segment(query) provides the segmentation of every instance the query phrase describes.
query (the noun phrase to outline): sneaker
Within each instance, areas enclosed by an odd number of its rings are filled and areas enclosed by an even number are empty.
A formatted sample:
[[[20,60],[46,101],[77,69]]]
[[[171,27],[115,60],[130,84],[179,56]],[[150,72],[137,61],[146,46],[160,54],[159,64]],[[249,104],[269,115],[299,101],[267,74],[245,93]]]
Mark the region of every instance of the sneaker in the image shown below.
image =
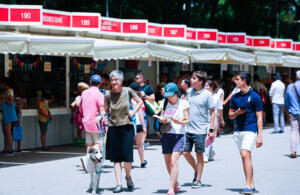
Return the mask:
[[[122,192],[122,185],[118,185],[114,188],[113,193],[118,193]]]
[[[285,131],[281,130],[277,133],[285,133],[283,132]]]
[[[251,189],[249,188],[245,188],[241,193],[241,194],[250,195],[254,193],[255,193],[254,190],[256,191],[255,188]]]
[[[204,159],[204,163],[208,163],[209,160],[207,156],[203,156],[205,157],[202,159]]]
[[[150,146],[150,144],[148,140],[147,142],[145,142],[143,146],[144,148],[145,151],[146,149],[146,148]]]
[[[142,162],[141,164],[141,168],[146,168],[147,162],[145,159],[143,164]]]
[[[85,172],[88,173],[87,166],[86,168],[85,161],[86,163],[85,158],[86,157],[81,157],[80,160],[81,160],[82,166]]]
[[[196,180],[196,181],[193,182],[192,187],[194,189],[201,188],[202,186],[201,182]]]
[[[11,152],[4,154],[4,156],[9,157],[15,156],[15,152],[14,154],[11,150]]]
[[[197,178],[197,172],[194,172],[194,175],[193,182],[195,182]]]
[[[290,156],[292,158],[297,158],[297,156],[296,152],[292,152]]]
[[[132,180],[131,176],[128,178],[125,177],[127,184],[128,191],[133,191],[134,189],[134,184]]]

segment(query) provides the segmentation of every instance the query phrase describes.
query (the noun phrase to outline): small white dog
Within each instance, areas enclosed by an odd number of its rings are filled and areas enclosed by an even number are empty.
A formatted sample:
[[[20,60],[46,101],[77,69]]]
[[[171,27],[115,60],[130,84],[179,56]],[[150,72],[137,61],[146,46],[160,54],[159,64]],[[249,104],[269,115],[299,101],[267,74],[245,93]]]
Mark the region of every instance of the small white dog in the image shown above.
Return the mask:
[[[90,174],[91,178],[90,179],[90,183],[89,187],[87,191],[88,193],[92,193],[93,191],[97,194],[101,194],[102,193],[100,188],[99,187],[100,177],[102,170],[102,151],[101,151],[99,146],[97,145],[96,145],[89,149],[86,161],[87,163],[87,169]]]

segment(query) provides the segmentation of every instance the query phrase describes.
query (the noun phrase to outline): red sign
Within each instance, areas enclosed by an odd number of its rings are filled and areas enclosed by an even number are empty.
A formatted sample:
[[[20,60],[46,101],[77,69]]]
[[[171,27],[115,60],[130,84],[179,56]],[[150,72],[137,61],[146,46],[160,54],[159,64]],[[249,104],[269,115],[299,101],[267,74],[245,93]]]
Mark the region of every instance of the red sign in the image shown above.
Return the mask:
[[[120,33],[121,33],[121,20],[117,20],[109,18],[106,18],[102,17],[101,20],[101,31],[105,32]]]
[[[43,10],[43,25],[53,26],[60,27],[71,27],[71,13],[62,12],[58,12],[50,10]]]
[[[198,30],[197,35],[197,40],[204,41],[215,41],[216,43],[217,39],[217,30],[212,31],[210,30],[200,29],[202,30]]]
[[[125,21],[127,20],[123,21],[123,33],[138,34],[145,34],[147,31],[147,21],[142,21],[144,22],[138,21]]]
[[[157,25],[149,23],[148,24],[148,36],[153,36],[162,37],[162,35],[163,31],[162,33],[163,27],[161,25]]]
[[[277,43],[273,40],[271,40],[271,45],[270,46],[271,48],[275,48],[275,43]]]
[[[76,28],[91,29],[98,29],[99,27],[99,15],[97,14],[78,13],[77,13],[72,13],[72,28]]]
[[[186,32],[186,38],[189,40],[196,40],[196,36],[197,34],[196,30],[192,29],[187,29]]]
[[[171,26],[164,26],[164,37],[167,38],[185,38],[185,26],[179,26],[173,25]]]
[[[218,36],[218,43],[225,44],[226,44],[226,34],[224,33],[220,33],[219,31]]]
[[[253,38],[248,36],[246,38],[246,46],[248,46],[252,47],[253,45]]]
[[[227,44],[245,44],[246,36],[246,34],[242,33],[243,34],[239,33],[235,33],[237,34],[232,33],[231,35],[231,33],[227,33]]]
[[[31,6],[27,8],[26,7],[22,7],[22,8],[18,6],[19,7],[11,7],[10,10],[10,22],[25,23],[27,22],[32,23],[40,23],[41,21],[41,8],[31,8]]]
[[[297,42],[293,44],[293,50],[298,51],[300,51],[300,42]]]
[[[253,44],[254,47],[270,47],[270,42],[271,42],[270,38],[260,37],[254,37]]]
[[[8,22],[9,20],[9,13],[8,15],[9,11],[9,8],[2,8],[1,6],[0,11],[0,22]]]
[[[276,43],[275,47],[278,49],[292,49],[292,40],[277,40]]]

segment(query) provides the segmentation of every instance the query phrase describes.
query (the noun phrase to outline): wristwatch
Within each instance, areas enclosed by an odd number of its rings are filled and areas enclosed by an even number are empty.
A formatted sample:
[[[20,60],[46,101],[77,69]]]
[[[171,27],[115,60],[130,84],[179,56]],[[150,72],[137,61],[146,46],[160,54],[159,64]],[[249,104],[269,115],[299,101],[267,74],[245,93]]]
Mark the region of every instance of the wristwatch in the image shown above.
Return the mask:
[[[214,131],[214,129],[209,129],[209,132],[213,133]]]

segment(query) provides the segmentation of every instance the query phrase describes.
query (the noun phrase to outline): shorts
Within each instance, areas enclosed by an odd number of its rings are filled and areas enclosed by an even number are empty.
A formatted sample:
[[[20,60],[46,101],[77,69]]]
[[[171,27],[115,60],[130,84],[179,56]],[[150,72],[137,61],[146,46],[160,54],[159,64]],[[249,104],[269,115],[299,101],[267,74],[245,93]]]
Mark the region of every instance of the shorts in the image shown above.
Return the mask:
[[[96,133],[86,132],[86,138],[85,143],[88,144],[101,144],[101,135],[100,133]]]
[[[186,133],[186,140],[184,148],[184,152],[191,152],[194,144],[195,144],[195,152],[199,153],[203,153],[205,150],[205,146],[206,134],[198,134]]]
[[[237,131],[239,132],[234,132],[233,138],[237,145],[239,151],[244,150],[251,151],[253,147],[256,142],[257,134],[255,132],[247,131]]]
[[[120,126],[109,126],[107,137],[106,146],[106,159],[111,161],[112,162],[133,162],[133,147],[134,133],[134,129],[133,125],[124,125]]]
[[[143,132],[143,130],[142,125],[138,125],[136,126],[137,132],[138,133]]]
[[[171,153],[175,151],[178,152],[183,152],[185,141],[185,136],[184,134],[180,134],[164,133],[161,138],[160,140],[162,147],[162,153],[165,154],[173,154]]]
[[[48,123],[46,122],[44,122],[38,121],[41,133],[46,133],[47,131],[47,127]]]

